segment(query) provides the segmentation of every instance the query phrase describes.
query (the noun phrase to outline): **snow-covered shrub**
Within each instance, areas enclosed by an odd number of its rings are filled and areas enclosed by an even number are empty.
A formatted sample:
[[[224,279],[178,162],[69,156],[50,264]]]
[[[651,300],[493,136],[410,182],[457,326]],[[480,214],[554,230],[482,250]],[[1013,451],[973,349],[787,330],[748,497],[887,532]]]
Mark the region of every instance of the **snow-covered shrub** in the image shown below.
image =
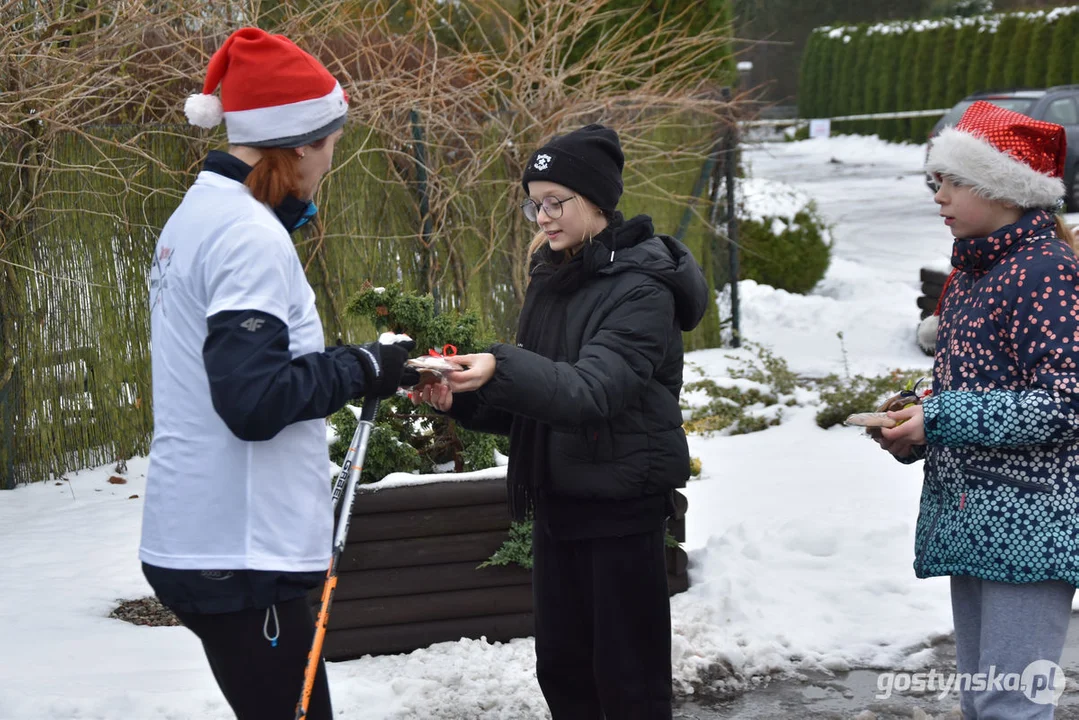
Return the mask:
[[[740,258],[740,279],[751,279],[763,284],[795,293],[807,293],[823,277],[829,264],[832,241],[830,231],[807,195],[779,182],[753,178],[738,180],[738,203]]]
[[[925,375],[925,371],[897,369],[886,375],[871,377],[860,375],[842,378],[836,375],[830,375],[817,381],[823,406],[816,416],[816,424],[824,430],[843,423],[850,414],[873,411],[887,398],[905,389],[912,389],[915,383]]]
[[[735,435],[760,431],[781,423],[783,407],[797,404],[795,397],[798,381],[784,359],[753,343],[746,343],[746,347],[757,355],[752,358],[731,358],[736,363],[727,370],[727,377],[707,378],[684,385],[683,410],[690,412],[684,426],[687,433]]]
[[[703,391],[709,398],[709,402],[702,407],[694,409],[690,419],[685,422],[685,428],[688,433],[702,433],[707,434],[722,431],[730,435],[746,434],[763,430],[781,423],[778,412],[768,415],[746,413],[749,410],[778,408],[778,397],[754,387],[743,389],[739,387],[721,385],[712,380],[702,380],[685,385],[687,391]]]

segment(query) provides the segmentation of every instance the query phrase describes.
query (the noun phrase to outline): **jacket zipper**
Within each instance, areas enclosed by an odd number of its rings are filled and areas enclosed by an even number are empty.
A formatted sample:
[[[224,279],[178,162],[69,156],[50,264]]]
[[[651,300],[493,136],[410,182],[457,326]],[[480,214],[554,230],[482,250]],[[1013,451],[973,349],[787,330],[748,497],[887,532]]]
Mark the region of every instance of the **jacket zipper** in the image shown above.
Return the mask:
[[[1016,479],[978,468],[966,467],[965,471],[970,474],[985,479],[1002,483],[1002,484],[1011,485],[1037,492],[1048,492],[1049,488],[1044,485],[1024,480]]]

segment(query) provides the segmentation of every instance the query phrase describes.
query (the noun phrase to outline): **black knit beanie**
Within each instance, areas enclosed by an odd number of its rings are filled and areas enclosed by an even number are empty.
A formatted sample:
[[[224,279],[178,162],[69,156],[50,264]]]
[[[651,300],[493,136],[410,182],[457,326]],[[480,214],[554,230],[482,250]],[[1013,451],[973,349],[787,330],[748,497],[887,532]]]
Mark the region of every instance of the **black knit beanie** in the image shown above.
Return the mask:
[[[599,124],[591,124],[562,136],[555,136],[534,153],[528,161],[522,179],[522,184],[527,194],[529,181],[548,181],[562,185],[582,195],[602,210],[611,212],[616,208],[623,190],[621,175],[625,163],[617,132]]]

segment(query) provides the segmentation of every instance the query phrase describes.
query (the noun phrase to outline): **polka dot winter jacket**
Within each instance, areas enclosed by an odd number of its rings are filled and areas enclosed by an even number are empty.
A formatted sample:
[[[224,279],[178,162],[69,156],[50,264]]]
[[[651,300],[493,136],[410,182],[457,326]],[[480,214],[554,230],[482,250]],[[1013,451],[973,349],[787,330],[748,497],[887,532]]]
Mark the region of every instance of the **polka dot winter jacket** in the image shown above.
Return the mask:
[[[1067,244],[1056,236],[1054,216],[1044,211],[1030,211],[1014,225],[1006,226],[987,238],[956,240],[951,263],[958,268],[943,303],[934,364],[933,395],[925,401],[925,476],[915,540],[915,569],[918,576],[969,575],[995,581],[1026,583],[1058,578],[1079,585],[1079,289],[1079,262]]]

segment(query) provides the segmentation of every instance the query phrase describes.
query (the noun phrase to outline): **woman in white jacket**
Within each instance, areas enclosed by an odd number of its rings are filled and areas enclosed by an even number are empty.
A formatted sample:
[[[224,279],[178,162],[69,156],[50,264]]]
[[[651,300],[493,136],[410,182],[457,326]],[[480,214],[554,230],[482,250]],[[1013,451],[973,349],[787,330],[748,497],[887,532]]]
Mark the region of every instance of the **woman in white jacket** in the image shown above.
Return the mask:
[[[402,381],[409,344],[326,347],[314,296],[289,235],[314,215],[313,195],[330,164],[347,115],[347,99],[340,85],[319,62],[283,37],[247,27],[231,35],[210,61],[203,94],[190,97],[185,108],[191,122],[207,128],[226,121],[229,152],[211,152],[196,180],[163,229],[152,261],[150,291],[154,425],[140,553],[145,575],[160,599],[200,638],[219,687],[240,720],[292,719],[315,626],[305,596],[323,580],[331,553],[332,505],[324,418],[353,398],[391,396]],[[332,714],[324,667],[320,667],[307,718],[329,720]],[[211,95],[220,84],[221,100]]]

